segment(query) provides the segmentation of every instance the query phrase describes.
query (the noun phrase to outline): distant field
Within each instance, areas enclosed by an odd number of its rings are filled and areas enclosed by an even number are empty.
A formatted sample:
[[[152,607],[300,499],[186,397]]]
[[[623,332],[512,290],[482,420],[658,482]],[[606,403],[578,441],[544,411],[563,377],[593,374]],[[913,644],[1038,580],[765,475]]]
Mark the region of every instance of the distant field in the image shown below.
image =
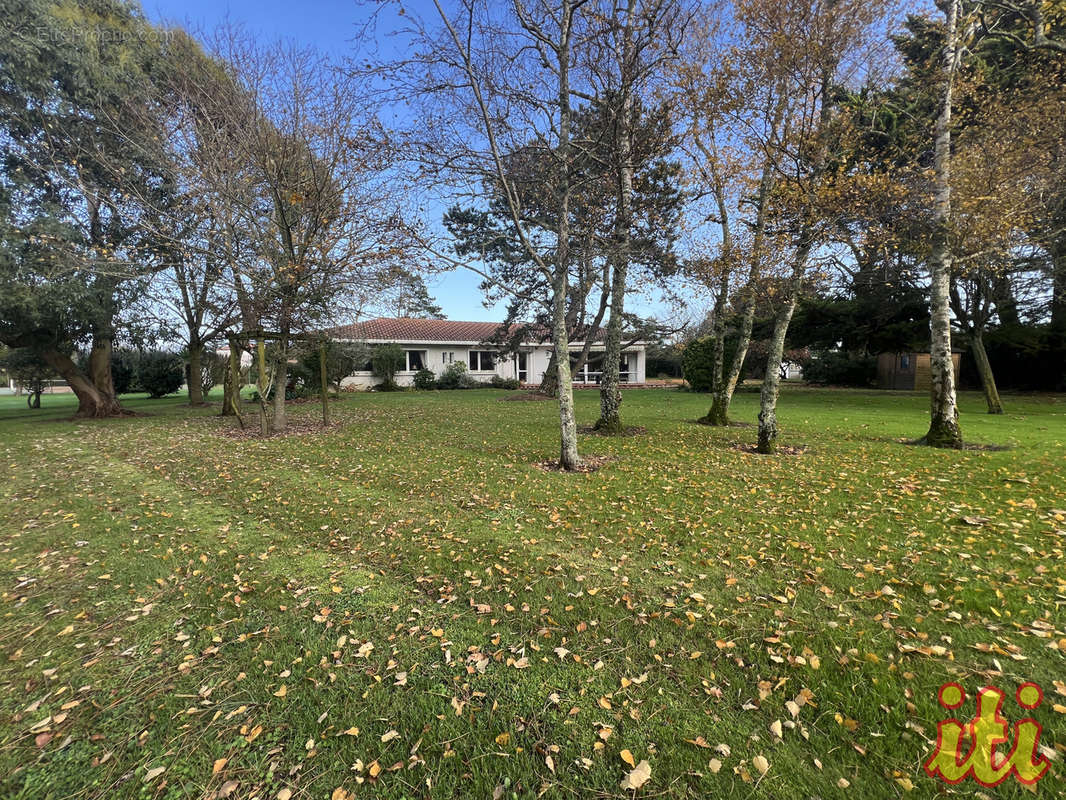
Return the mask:
[[[977,393],[962,396],[966,439],[1003,450],[934,451],[903,443],[924,434],[928,401],[923,394],[790,389],[781,396],[782,443],[794,452],[766,458],[742,451],[754,428],[709,429],[691,422],[707,410],[708,398],[668,389],[626,392],[622,415],[644,435],[613,439],[582,435],[582,453],[610,458],[600,471],[572,476],[537,468],[557,455],[557,412],[553,402],[510,402],[498,391],[344,395],[333,407],[338,424],[325,432],[266,439],[230,437],[216,407],[191,410],[177,399],[128,398],[136,418],[73,423],[74,397],[46,394],[37,413],[20,397],[0,397],[2,616],[0,620],[0,798],[338,798],[647,797],[870,798],[978,796],[973,782],[950,788],[921,771],[945,712],[935,702],[939,685],[956,680],[971,694],[989,682],[1010,693],[1003,715],[1021,718],[1012,693],[1025,680],[1042,684],[1046,700],[1035,713],[1054,764],[1037,795],[1066,795],[1066,397],[1006,396],[1007,415],[989,418]],[[619,786],[633,765],[647,759],[652,776],[637,792]],[[754,422],[758,395],[743,391],[734,403],[736,420]],[[595,421],[598,395],[582,390],[577,399],[579,424]],[[1031,797],[1011,780],[985,797]],[[312,403],[291,407],[293,418],[317,418]]]

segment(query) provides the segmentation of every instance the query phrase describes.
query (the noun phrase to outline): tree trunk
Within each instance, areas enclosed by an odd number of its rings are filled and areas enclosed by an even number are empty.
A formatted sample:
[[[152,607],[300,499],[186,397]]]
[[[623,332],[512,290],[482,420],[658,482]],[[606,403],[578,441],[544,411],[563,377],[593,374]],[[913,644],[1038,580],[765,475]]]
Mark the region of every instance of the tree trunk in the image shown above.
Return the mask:
[[[201,372],[204,347],[203,342],[194,342],[189,345],[188,352],[188,366],[189,378],[187,383],[189,404],[195,406],[202,405],[204,401]]]
[[[1051,364],[1058,364],[1058,376],[1052,376],[1051,383],[1057,390],[1066,390],[1066,233],[1061,233],[1054,240],[1050,249],[1052,261],[1052,285],[1051,314],[1048,345]],[[1066,226],[1066,213],[1058,215],[1055,219],[1060,226]]]
[[[86,374],[81,371],[69,356],[54,349],[45,349],[40,351],[42,357],[68,384],[78,399],[79,404],[76,416],[90,418],[100,418],[119,415],[124,413],[113,398],[108,398],[100,392]]]
[[[784,346],[788,328],[796,306],[796,294],[793,292],[783,307],[777,314],[760,395],[760,412],[758,418],[758,435],[757,452],[765,454],[775,453],[777,436],[779,432],[776,416],[776,405],[778,400],[781,377],[780,367],[782,362]]]
[[[989,414],[1002,414],[1004,410],[997,388],[993,372],[983,341],[982,331],[971,331],[969,338],[972,350],[981,380],[982,386],[985,396]]]
[[[743,290],[744,299],[742,304],[740,333],[736,349],[731,360],[729,372],[725,374],[719,385],[714,386],[711,407],[707,414],[698,421],[703,424],[726,427],[729,423],[728,414],[735,388],[739,380],[751,341],[755,312],[755,282],[760,273],[763,241],[765,234],[770,194],[775,184],[776,163],[768,157],[763,166],[757,198],[758,207],[753,235],[751,262],[748,272],[747,283]],[[783,117],[784,102],[782,94],[776,105],[773,125],[775,130]],[[724,318],[720,326],[724,349]],[[723,246],[728,245],[732,249],[731,238],[723,240]],[[723,292],[728,288],[728,275],[723,282]],[[724,311],[725,298],[719,298]],[[724,207],[724,199],[720,199],[720,205]]]
[[[633,94],[633,23],[636,6],[635,0],[628,0],[624,27],[620,70],[622,98],[616,136],[618,208],[615,223],[616,246],[611,286],[611,310],[608,325],[600,387],[600,417],[594,428],[609,433],[619,433],[622,429],[620,415],[621,397],[619,381],[622,330],[625,296],[630,258],[634,169],[632,161]]]
[[[223,382],[223,399],[222,408],[220,412],[220,416],[232,416],[237,414],[233,404],[234,390],[236,382],[231,370],[227,367]]]
[[[725,375],[721,385],[713,389],[712,404],[708,414],[699,420],[701,423],[714,426],[727,426],[729,422],[728,415],[732,397],[740,377],[750,344],[755,314],[755,299],[749,293],[754,290],[748,286],[749,295],[745,297],[742,314],[740,334],[737,345],[732,357],[729,370]]]
[[[725,377],[724,372],[725,318],[730,280],[730,269],[727,261],[724,267],[719,284],[719,292],[715,301],[712,334],[714,341],[712,372],[712,391],[716,394],[724,388]],[[723,253],[726,249],[726,244],[723,242]]]
[[[108,415],[118,415],[124,413],[118,401],[114,386],[111,363],[112,351],[112,337],[109,331],[94,334],[88,361],[89,377],[94,387],[109,409]]]
[[[1066,339],[1066,232],[1056,237],[1050,249],[1050,253],[1052,260],[1052,291],[1050,328],[1055,332]],[[1058,223],[1066,227],[1066,213]]]
[[[286,391],[288,363],[284,347],[277,361],[274,383],[273,412],[271,430],[275,433],[283,433],[286,429],[287,422],[286,415]]]
[[[554,269],[552,314],[553,318],[552,338],[558,381],[558,396],[560,420],[560,469],[574,471],[580,466],[569,355],[569,346],[566,319],[566,306],[570,261],[569,245],[570,241],[569,208],[571,189],[570,161],[571,157],[570,127],[571,121],[571,96],[569,70],[571,54],[570,41],[573,5],[570,0],[562,0],[560,19],[563,27],[560,35],[557,101],[559,108],[559,140],[556,154],[557,168],[561,172],[557,197],[558,226]]]
[[[554,348],[549,359],[549,363],[543,375],[539,390],[542,394],[553,398],[558,396],[559,378],[558,368]]]
[[[950,279],[953,262],[948,229],[952,208],[951,177],[951,127],[954,81],[958,56],[958,30],[960,6],[959,0],[950,0],[945,9],[947,24],[944,64],[943,97],[935,128],[935,192],[933,221],[935,226],[930,264],[931,284],[930,301],[931,323],[931,404],[930,427],[922,442],[933,447],[962,448],[963,440],[959,424],[951,342]]]
[[[577,446],[577,436],[572,383],[568,352],[568,339],[565,322],[565,288],[557,288],[553,311],[553,347],[556,366],[560,423],[560,466],[563,470],[572,471],[581,466]],[[567,273],[563,272],[564,286]]]

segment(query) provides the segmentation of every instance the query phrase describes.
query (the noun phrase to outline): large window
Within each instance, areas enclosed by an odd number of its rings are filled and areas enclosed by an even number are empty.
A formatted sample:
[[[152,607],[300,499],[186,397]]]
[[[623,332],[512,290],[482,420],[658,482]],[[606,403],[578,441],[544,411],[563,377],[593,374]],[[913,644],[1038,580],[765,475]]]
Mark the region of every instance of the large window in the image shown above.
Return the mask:
[[[523,352],[519,352],[517,356],[517,374],[516,376],[519,381],[524,383],[528,381],[527,353]]]
[[[488,372],[495,370],[496,353],[489,351],[472,351],[469,351],[469,368],[471,372]]]
[[[413,372],[424,369],[427,359],[427,351],[421,350],[406,350],[406,371]]]

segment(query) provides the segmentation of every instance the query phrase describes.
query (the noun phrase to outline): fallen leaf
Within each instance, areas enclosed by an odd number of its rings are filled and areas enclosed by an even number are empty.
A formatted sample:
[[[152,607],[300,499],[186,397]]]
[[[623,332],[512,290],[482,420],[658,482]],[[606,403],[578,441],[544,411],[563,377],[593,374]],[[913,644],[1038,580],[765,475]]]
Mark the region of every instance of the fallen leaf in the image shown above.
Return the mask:
[[[636,790],[643,786],[651,777],[651,768],[648,760],[641,760],[626,776],[619,786],[624,790]]]

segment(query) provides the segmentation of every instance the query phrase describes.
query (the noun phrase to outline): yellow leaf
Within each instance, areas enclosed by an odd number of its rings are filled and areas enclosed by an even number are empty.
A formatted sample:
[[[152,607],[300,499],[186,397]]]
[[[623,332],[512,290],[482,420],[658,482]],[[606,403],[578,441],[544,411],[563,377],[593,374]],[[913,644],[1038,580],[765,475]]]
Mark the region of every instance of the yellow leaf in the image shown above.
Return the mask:
[[[628,764],[632,767],[635,767],[636,763],[635,759],[631,751],[627,749],[623,749],[619,754],[621,758],[624,762]]]
[[[285,697],[287,694],[287,686],[283,683],[278,690],[273,693],[275,697]]]
[[[276,796],[276,800],[290,800],[292,796],[292,790],[286,787],[281,789]]]
[[[757,755],[752,761],[753,766],[763,775],[770,769],[770,765],[767,759],[761,755]]]
[[[215,760],[212,770],[212,775],[218,774],[226,765],[228,762],[228,758],[222,758]]]
[[[494,738],[496,742],[499,746],[504,747],[508,745],[510,738],[510,733],[505,731]]]

